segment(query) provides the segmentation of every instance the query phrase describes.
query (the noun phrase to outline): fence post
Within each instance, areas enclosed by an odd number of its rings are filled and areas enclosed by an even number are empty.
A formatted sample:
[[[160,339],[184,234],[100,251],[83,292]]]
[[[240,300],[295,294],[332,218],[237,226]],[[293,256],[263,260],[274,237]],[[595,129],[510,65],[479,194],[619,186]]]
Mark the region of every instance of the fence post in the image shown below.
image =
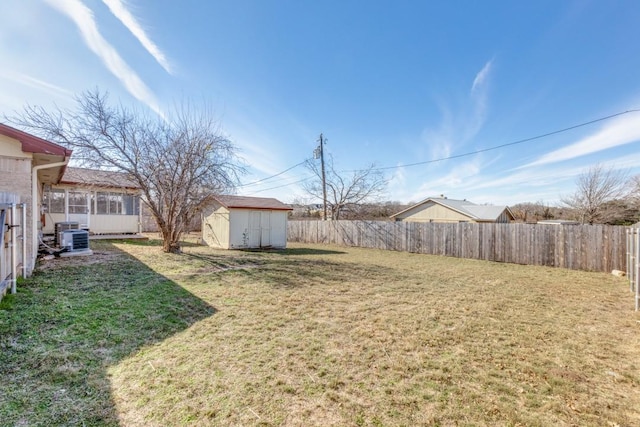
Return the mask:
[[[634,228],[635,237],[635,258],[633,267],[634,271],[635,293],[635,309],[637,312],[640,308],[640,286],[638,286],[638,276],[640,272],[640,228]]]
[[[635,249],[633,245],[634,242],[633,237],[633,228],[627,228],[627,276],[629,279],[629,289],[631,292],[635,292],[634,279],[635,268],[634,267]]]
[[[11,275],[12,273],[11,293],[13,294],[17,293],[17,237],[16,228],[17,226],[16,221],[17,213],[16,204],[14,203],[11,207],[11,218],[10,222],[11,232]]]
[[[26,278],[28,274],[27,253],[27,229],[26,225],[27,221],[27,214],[26,203],[22,203],[22,217],[21,226],[22,260],[23,278]]]

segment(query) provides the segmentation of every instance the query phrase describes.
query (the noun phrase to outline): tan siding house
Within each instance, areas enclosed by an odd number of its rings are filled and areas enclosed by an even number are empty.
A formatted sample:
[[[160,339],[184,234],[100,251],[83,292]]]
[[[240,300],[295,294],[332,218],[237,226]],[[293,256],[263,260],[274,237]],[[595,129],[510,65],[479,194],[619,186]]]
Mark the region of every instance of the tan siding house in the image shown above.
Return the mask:
[[[71,155],[72,151],[53,143],[0,123],[0,192],[3,203],[18,204],[24,204],[26,213],[26,224],[22,224],[20,235],[26,235],[25,254],[24,260],[20,256],[20,262],[26,275],[30,274],[34,267],[39,245],[39,238],[43,208],[42,201],[44,186],[57,184],[61,178]],[[12,222],[18,220],[14,218]]]
[[[225,249],[258,248],[268,247],[275,248],[286,248],[288,212],[293,208],[275,199],[237,196],[216,196],[214,202],[202,213],[202,240],[211,247]]]
[[[44,204],[46,208],[46,212],[43,222],[43,230],[45,234],[53,234],[55,223],[62,222],[78,222],[81,229],[86,229],[92,234],[134,234],[140,232],[141,223],[140,188],[123,173],[71,167],[67,167],[63,176],[58,183],[46,187]]]
[[[21,275],[29,275],[34,268],[40,245],[41,235],[54,233],[54,223],[72,221],[94,233],[137,233],[139,229],[140,196],[138,188],[124,178],[123,174],[67,167],[72,151],[59,145],[6,125],[0,123],[0,217],[4,217],[5,228],[16,229],[20,242],[7,242],[7,248],[22,245],[16,256],[13,249],[5,251],[0,249],[0,285],[6,280],[7,263],[19,265]],[[13,206],[18,206],[24,213],[24,224],[21,218],[11,218]],[[4,236],[8,239],[15,233],[8,233]],[[25,243],[21,244],[23,236]]]
[[[507,223],[513,221],[515,218],[507,206],[477,205],[466,200],[449,199],[445,197],[430,197],[406,209],[391,216],[390,218],[396,221],[419,222],[452,223],[468,222],[477,223],[485,222],[498,223]]]

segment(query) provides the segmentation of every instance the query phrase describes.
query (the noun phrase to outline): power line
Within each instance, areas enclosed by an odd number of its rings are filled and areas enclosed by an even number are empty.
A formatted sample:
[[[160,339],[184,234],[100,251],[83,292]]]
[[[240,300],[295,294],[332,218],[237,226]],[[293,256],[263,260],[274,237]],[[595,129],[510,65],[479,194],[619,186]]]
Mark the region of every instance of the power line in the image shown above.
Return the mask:
[[[430,160],[402,165],[373,168],[369,170],[386,170],[410,167],[434,163],[468,156],[524,143],[569,131],[575,129],[631,113],[640,112],[640,109],[630,109],[625,111],[609,115],[568,127],[543,134],[519,140],[495,146],[459,154]],[[238,188],[256,185],[281,175],[301,165],[312,159],[306,159],[301,162],[294,165],[278,173],[262,179],[252,182],[238,185]],[[285,187],[306,181],[316,177],[312,176],[293,182],[278,186],[251,192],[253,194]],[[357,169],[355,170],[344,170],[341,172],[360,172],[364,169]]]
[[[316,178],[315,176],[310,176],[297,181],[270,188],[262,189],[255,191],[250,192],[249,194],[255,194],[275,189],[286,187],[306,181]]]
[[[241,184],[236,187],[245,187],[259,184],[263,182],[281,175],[303,164],[309,160],[310,159],[306,159],[301,162],[286,169],[276,174],[256,181],[244,184]]]
[[[636,112],[640,112],[640,109],[632,109],[606,116],[558,130],[535,136],[495,146],[487,148],[451,156],[403,165],[381,167],[369,169],[372,170],[385,170],[410,167],[427,164],[464,157],[498,149],[523,143],[561,133],[602,121],[623,115]],[[363,170],[346,170],[342,172],[358,172]]]

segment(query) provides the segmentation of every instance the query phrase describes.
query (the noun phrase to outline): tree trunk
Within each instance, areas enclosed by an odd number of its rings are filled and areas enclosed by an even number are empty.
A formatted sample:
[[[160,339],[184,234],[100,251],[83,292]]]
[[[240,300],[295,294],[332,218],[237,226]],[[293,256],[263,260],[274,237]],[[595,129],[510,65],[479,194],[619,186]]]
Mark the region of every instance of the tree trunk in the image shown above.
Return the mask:
[[[163,241],[163,251],[166,253],[181,253],[180,235],[177,233],[173,233],[165,227],[161,228],[161,233]]]

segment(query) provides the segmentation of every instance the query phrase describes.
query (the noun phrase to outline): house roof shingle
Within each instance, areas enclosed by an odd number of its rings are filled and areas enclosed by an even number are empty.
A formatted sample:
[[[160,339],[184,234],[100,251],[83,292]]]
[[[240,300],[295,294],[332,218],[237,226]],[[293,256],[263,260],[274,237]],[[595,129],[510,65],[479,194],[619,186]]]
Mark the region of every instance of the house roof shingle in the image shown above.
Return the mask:
[[[129,178],[127,174],[122,172],[108,171],[71,167],[67,167],[65,172],[60,182],[63,184],[76,184],[100,187],[111,187],[131,189],[139,189],[139,185]]]
[[[248,197],[244,196],[220,195],[213,198],[220,203],[224,208],[255,209],[282,210],[294,210],[290,206],[283,203],[274,198],[270,198]]]

